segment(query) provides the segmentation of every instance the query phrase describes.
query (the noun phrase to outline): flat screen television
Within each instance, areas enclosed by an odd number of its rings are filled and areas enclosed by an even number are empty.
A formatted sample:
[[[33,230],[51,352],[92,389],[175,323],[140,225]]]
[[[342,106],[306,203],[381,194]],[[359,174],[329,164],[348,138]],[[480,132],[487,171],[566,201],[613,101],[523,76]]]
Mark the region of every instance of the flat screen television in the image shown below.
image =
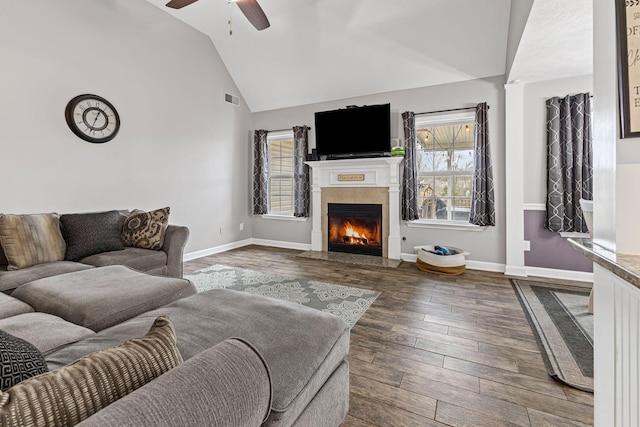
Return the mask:
[[[348,107],[344,109],[325,111],[315,113],[315,125],[316,151],[319,156],[325,156],[329,159],[339,158],[385,156],[389,154],[391,148],[390,135],[390,104],[372,105]]]

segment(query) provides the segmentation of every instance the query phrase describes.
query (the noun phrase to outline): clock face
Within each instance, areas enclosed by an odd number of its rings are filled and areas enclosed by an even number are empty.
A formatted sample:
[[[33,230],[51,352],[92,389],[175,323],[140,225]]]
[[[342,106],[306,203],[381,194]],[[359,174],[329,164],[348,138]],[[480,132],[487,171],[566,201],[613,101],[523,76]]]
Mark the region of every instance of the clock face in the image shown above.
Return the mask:
[[[65,118],[70,129],[79,137],[87,141],[94,143],[103,143],[109,141],[115,137],[120,127],[120,118],[114,106],[107,100],[99,96],[86,94],[78,96],[69,101],[65,110]]]

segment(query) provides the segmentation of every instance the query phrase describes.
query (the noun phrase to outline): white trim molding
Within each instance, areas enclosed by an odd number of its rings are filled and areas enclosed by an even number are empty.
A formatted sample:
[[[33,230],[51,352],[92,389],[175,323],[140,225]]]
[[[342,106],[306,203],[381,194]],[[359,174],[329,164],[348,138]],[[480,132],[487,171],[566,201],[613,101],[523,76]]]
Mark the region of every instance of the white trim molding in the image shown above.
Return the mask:
[[[593,282],[593,273],[569,270],[552,269],[536,267],[525,267],[527,276],[531,276],[547,278],[585,282]]]
[[[198,251],[188,253],[183,256],[184,261],[188,261],[223,252],[251,245],[268,246],[288,249],[301,250],[311,250],[311,244],[260,239],[251,238],[243,240]]]
[[[183,261],[188,261],[219,253],[238,248],[250,245],[253,239],[245,239],[245,240],[234,242],[227,244],[193,252],[187,253],[183,256]]]
[[[485,231],[486,227],[484,226],[479,226],[468,223],[460,221],[432,220],[418,219],[420,220],[408,221],[404,221],[408,228],[423,228],[440,229],[464,231],[477,232]]]
[[[270,220],[274,220],[295,221],[304,222],[308,220],[308,218],[306,217],[295,217],[291,215],[266,214],[261,215],[262,220],[263,219]]]
[[[529,203],[523,205],[523,210],[532,211],[546,211],[546,205],[544,204],[537,204]]]

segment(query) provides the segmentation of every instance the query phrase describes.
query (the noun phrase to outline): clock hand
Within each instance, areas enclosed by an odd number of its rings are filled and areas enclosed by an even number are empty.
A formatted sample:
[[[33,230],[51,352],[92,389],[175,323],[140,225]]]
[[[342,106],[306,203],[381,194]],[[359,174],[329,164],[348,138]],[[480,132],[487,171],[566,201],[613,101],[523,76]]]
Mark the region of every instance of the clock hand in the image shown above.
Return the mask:
[[[91,127],[92,127],[92,131],[95,126],[95,122],[96,123],[98,118],[100,114],[101,113],[97,112],[96,113],[94,120],[94,121]],[[99,109],[97,109],[100,111],[103,111]]]

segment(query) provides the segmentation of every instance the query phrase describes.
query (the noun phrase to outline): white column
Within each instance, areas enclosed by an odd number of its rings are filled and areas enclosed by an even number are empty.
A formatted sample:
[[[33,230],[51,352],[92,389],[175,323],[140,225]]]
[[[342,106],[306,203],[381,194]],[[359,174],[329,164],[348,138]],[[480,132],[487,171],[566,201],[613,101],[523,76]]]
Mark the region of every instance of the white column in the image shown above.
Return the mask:
[[[390,176],[389,177],[389,226],[388,249],[388,258],[398,260],[401,258],[400,214],[400,167],[401,163],[392,158],[394,160],[389,159]]]
[[[311,245],[311,250],[316,251],[322,251],[322,221],[321,212],[322,208],[321,201],[321,187],[320,183],[321,179],[321,171],[318,169],[314,169],[314,162],[305,162],[310,166],[312,179],[311,184],[312,222]]]
[[[524,264],[524,199],[523,195],[524,185],[524,151],[523,147],[524,135],[524,83],[509,83],[504,86],[506,91],[505,124],[505,148],[506,228],[506,259],[505,274],[517,276],[527,276]]]

